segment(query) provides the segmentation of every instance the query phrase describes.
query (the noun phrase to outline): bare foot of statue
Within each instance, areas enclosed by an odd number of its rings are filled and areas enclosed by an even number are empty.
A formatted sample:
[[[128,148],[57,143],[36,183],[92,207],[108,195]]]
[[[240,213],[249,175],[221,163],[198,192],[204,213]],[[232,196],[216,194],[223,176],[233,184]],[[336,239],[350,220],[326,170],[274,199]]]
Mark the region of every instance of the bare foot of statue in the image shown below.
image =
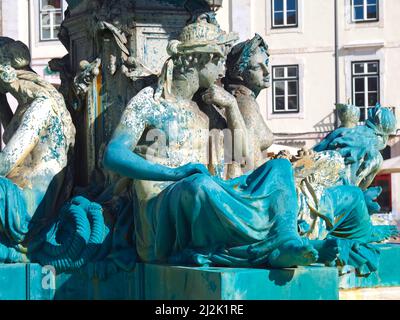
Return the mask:
[[[318,258],[317,263],[322,263],[326,265],[331,265],[335,261],[338,256],[339,252],[339,248],[337,239],[331,238],[333,239],[319,240],[311,240],[310,243],[318,252]]]
[[[318,251],[314,249],[312,245],[303,243],[301,240],[294,240],[286,242],[272,252],[269,256],[268,261],[268,266],[277,268],[281,268],[299,266],[306,266],[311,264],[317,262],[318,258]]]
[[[370,242],[381,242],[388,239],[393,238],[399,237],[399,231],[396,225],[374,225],[372,231],[371,237],[370,238]]]
[[[203,266],[207,266],[211,265],[211,261],[209,259],[209,255],[200,253],[190,249],[185,249],[184,251],[178,252],[174,254],[168,259],[168,263],[176,265],[188,265]]]

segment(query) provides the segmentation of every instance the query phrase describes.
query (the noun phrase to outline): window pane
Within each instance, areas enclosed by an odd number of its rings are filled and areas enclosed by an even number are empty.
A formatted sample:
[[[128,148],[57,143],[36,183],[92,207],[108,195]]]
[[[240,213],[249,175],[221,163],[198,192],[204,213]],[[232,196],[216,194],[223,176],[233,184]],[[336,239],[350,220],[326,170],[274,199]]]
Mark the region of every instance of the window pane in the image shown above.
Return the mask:
[[[42,14],[41,18],[41,22],[42,26],[50,26],[50,14]]]
[[[278,11],[283,11],[283,0],[274,0],[274,8],[275,12]]]
[[[284,100],[285,101],[284,97],[279,97],[275,98],[275,110],[282,111],[286,110],[285,109],[285,104]]]
[[[283,78],[284,76],[284,68],[278,67],[280,68],[274,68],[274,74],[275,78]]]
[[[291,95],[297,95],[297,81],[288,81],[288,94]]]
[[[378,78],[376,77],[372,77],[368,78],[368,91],[378,91]]]
[[[369,93],[368,96],[368,106],[375,106],[377,103],[377,95],[378,97],[377,93]]]
[[[275,95],[278,96],[284,96],[285,94],[285,83],[284,81],[280,81],[275,83]]]
[[[281,13],[275,13],[274,15],[275,19],[274,21],[274,25],[283,25],[284,23],[284,17],[283,12],[279,12]]]
[[[355,63],[354,66],[354,73],[359,74],[363,74],[364,72],[364,63]]]
[[[55,13],[55,24],[57,25],[61,25],[63,18],[63,14],[61,13]]]
[[[363,20],[364,18],[364,8],[362,7],[354,7],[354,18],[357,20]]]
[[[296,0],[287,0],[287,10],[296,10]]]
[[[356,5],[363,5],[364,0],[353,0],[353,4]]]
[[[360,121],[365,121],[367,118],[367,110],[369,109],[365,108],[360,108]]]
[[[355,84],[355,92],[364,92],[365,90],[365,83],[364,78],[356,78],[355,81],[354,86]]]
[[[293,96],[295,97],[288,97],[288,109],[291,110],[296,110],[298,109],[297,100],[297,96]]]
[[[378,63],[368,63],[368,72],[371,73],[377,73],[378,71]]]
[[[288,25],[292,25],[297,24],[296,12],[294,11],[289,11],[291,12],[287,12],[287,23]]]
[[[377,0],[367,0],[367,4],[371,4],[376,5],[377,4]]]
[[[365,104],[364,98],[364,94],[363,93],[359,93],[357,94],[356,92],[355,97],[355,105],[358,106],[364,106]]]
[[[61,0],[42,0],[42,9],[61,9]]]
[[[374,5],[372,6],[368,6],[367,9],[367,18],[370,19],[376,19],[377,17],[377,13],[376,6]]]
[[[47,28],[42,28],[42,39],[45,40],[51,39],[51,35],[50,28],[49,28],[45,27]]]
[[[60,29],[60,26],[55,26],[54,31],[53,35],[54,33],[54,38],[57,39],[58,38],[58,34]]]
[[[297,77],[297,67],[288,67],[288,77]]]

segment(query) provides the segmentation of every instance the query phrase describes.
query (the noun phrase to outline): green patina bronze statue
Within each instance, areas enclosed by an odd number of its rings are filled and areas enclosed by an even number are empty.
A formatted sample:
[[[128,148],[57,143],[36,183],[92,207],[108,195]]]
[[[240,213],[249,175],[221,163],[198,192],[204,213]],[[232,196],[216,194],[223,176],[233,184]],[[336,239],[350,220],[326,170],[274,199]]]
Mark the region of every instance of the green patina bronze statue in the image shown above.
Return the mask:
[[[0,208],[1,230],[1,243],[10,249],[1,250],[1,261],[24,259],[9,256],[15,254],[14,247],[21,246],[21,252],[25,252],[22,248],[42,225],[38,221],[51,218],[69,194],[64,194],[64,187],[68,185],[67,168],[70,153],[72,152],[75,140],[75,129],[62,97],[54,87],[42,79],[30,69],[30,56],[29,49],[21,42],[2,37],[0,41],[0,95],[1,103],[0,118],[2,124],[5,129],[3,137],[6,145],[0,153],[0,187],[1,199]],[[10,93],[19,103],[17,110],[13,113],[7,101],[5,93]]]
[[[308,239],[319,252],[318,262],[354,265],[360,273],[367,274],[376,269],[378,257],[377,250],[367,243],[378,241],[397,234],[397,229],[392,226],[372,226],[370,215],[379,211],[379,206],[375,201],[381,190],[373,188],[363,192],[370,184],[381,164],[382,157],[379,152],[386,146],[387,138],[395,127],[395,116],[387,109],[378,107],[370,112],[370,116],[365,126],[355,127],[359,120],[359,110],[345,105],[340,105],[339,109],[343,126],[331,134],[314,149],[319,153],[305,152],[299,157],[292,157],[299,208],[298,224],[300,234]],[[259,166],[268,159],[262,154],[272,142],[272,136],[260,113],[255,98],[261,90],[269,85],[268,57],[267,46],[258,34],[253,39],[240,43],[233,47],[228,56],[225,87],[235,95],[246,125],[248,138],[252,149],[246,161],[249,167],[242,166],[243,173]],[[359,249],[352,249],[356,242]]]
[[[245,132],[246,128],[235,97],[213,83],[224,74],[225,45],[232,41],[232,35],[224,33],[215,25],[202,18],[195,23],[184,28],[179,41],[172,41],[169,47],[171,57],[166,63],[157,88],[147,87],[132,99],[126,108],[119,124],[105,152],[104,163],[107,168],[134,180],[134,189],[136,200],[134,211],[136,242],[139,257],[146,262],[168,262],[203,265],[253,266],[264,265],[275,267],[285,267],[310,264],[317,261],[318,253],[306,240],[300,237],[297,231],[297,215],[298,209],[293,172],[289,160],[272,160],[250,174],[231,180],[223,180],[218,176],[211,176],[207,168],[208,162],[209,120],[193,101],[193,95],[201,88],[206,90],[202,97],[207,103],[211,103],[224,110],[229,128]],[[166,144],[149,145],[149,140],[156,136]],[[236,141],[234,147],[242,141]]]

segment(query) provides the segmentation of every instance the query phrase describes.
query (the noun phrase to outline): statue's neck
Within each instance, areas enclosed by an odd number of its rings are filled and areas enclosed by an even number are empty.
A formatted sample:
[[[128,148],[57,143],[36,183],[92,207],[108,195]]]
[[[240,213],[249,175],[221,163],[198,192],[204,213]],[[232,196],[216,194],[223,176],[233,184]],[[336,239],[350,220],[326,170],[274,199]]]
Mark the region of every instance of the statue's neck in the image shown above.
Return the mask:
[[[177,101],[182,100],[192,100],[192,99],[194,95],[199,89],[199,87],[198,78],[196,78],[188,76],[189,77],[180,77],[173,80],[172,87],[172,94]]]

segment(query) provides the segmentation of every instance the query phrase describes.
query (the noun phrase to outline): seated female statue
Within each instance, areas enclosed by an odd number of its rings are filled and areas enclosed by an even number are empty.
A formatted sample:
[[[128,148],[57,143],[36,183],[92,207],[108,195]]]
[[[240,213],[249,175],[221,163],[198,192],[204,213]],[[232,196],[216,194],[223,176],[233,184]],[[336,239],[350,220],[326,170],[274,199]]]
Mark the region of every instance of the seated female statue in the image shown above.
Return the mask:
[[[62,191],[68,159],[68,154],[74,146],[75,130],[61,94],[50,84],[43,80],[29,68],[30,54],[28,48],[21,42],[2,37],[0,41],[0,119],[5,131],[3,137],[6,144],[4,148],[0,153],[0,237],[2,245],[0,261],[10,261],[15,262],[23,257],[11,257],[10,253],[15,254],[15,250],[7,250],[12,247],[22,248],[57,210],[57,200]],[[18,102],[18,106],[14,114],[7,101],[6,93],[11,94]]]

